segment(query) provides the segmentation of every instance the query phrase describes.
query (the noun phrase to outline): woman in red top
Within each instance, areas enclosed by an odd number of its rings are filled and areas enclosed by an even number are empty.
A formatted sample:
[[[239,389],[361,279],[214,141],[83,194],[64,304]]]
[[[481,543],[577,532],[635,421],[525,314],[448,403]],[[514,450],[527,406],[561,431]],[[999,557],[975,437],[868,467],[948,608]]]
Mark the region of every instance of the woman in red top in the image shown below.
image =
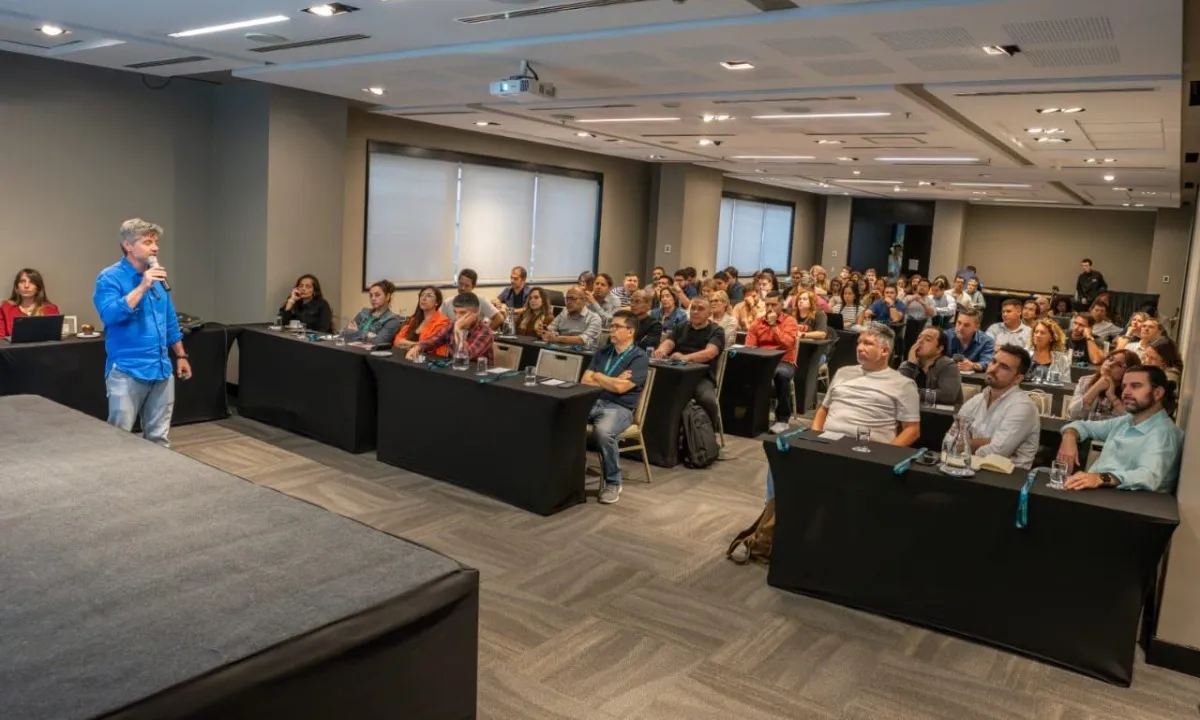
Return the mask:
[[[19,317],[40,316],[53,316],[61,314],[58,308],[48,301],[42,276],[37,270],[26,268],[18,272],[14,280],[12,293],[9,299],[0,304],[0,337],[11,336],[14,320]]]

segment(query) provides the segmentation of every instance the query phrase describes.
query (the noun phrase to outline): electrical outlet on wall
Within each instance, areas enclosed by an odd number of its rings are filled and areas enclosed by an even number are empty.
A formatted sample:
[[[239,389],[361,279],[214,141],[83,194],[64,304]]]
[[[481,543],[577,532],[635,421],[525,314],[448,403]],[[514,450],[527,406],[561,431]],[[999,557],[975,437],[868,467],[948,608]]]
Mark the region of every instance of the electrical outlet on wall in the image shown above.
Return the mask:
[[[1162,281],[1164,284],[1169,283],[1170,279],[1169,275],[1165,275],[1162,277]]]
[[[831,257],[832,257],[836,258],[838,254],[836,250],[832,250],[831,253]]]
[[[664,254],[670,254],[671,252],[672,246],[669,244],[665,244],[663,250]]]

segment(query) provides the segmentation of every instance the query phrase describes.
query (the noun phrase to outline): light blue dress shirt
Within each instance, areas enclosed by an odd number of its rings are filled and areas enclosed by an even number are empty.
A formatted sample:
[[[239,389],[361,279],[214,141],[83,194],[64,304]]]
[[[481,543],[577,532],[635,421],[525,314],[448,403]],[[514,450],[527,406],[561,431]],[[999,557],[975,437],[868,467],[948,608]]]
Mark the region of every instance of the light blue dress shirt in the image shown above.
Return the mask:
[[[1094,473],[1111,473],[1119,479],[1121,489],[1173,492],[1178,481],[1183,433],[1174,423],[1164,409],[1135,426],[1132,415],[1127,414],[1100,421],[1076,421],[1064,426],[1063,430],[1074,429],[1082,440],[1096,440],[1104,443],[1100,456],[1088,471]]]

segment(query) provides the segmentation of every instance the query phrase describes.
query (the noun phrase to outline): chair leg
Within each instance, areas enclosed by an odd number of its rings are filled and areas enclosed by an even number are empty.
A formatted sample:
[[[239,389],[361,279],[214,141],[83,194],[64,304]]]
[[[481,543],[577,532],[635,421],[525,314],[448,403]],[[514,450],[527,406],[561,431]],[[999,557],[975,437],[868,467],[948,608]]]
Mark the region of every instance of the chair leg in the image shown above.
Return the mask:
[[[652,479],[650,465],[648,461],[648,453],[643,439],[639,435],[639,443],[641,446],[641,453],[645,471],[645,479],[647,484],[652,484]]]

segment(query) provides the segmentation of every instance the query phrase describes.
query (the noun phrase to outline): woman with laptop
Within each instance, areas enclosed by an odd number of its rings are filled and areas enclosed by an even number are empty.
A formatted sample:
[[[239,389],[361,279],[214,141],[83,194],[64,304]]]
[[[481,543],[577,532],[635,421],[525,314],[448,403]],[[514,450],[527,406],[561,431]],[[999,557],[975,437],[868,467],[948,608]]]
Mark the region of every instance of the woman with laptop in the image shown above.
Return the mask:
[[[14,280],[12,292],[9,299],[0,304],[0,337],[7,337],[12,334],[13,324],[17,318],[26,317],[56,316],[61,314],[57,306],[49,302],[45,290],[45,285],[41,274],[33,269],[26,268],[18,272]]]

